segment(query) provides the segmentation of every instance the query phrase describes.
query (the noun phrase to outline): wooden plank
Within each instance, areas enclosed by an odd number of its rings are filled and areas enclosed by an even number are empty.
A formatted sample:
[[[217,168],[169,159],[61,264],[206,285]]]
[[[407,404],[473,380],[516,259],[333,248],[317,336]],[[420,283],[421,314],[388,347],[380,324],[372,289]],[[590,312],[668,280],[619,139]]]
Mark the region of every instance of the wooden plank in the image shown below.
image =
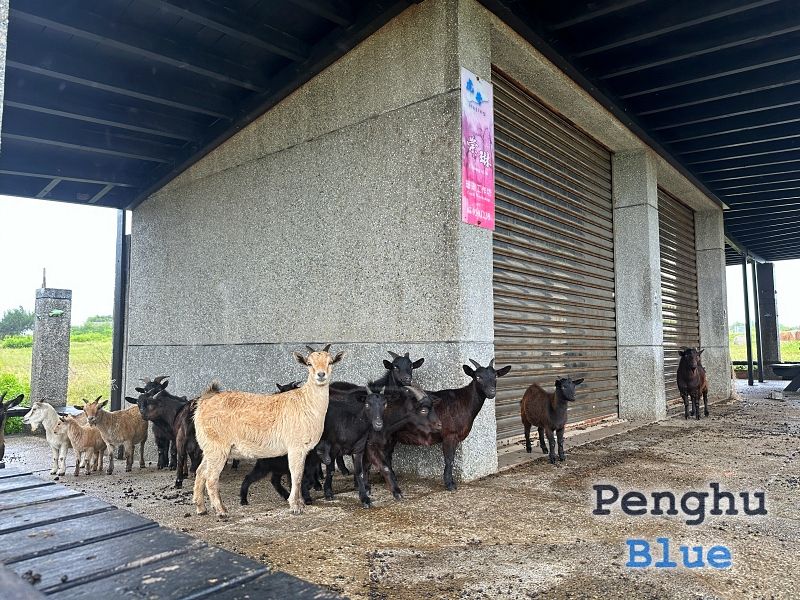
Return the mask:
[[[16,467],[10,467],[6,466],[0,470],[0,479],[3,479],[11,477],[17,477],[23,475],[29,475],[32,473],[26,470],[22,470]]]
[[[49,485],[15,492],[12,494],[0,494],[0,511],[18,508],[69,497],[82,496],[80,492],[65,487],[60,485]]]
[[[5,494],[10,492],[19,491],[26,489],[38,487],[56,485],[51,481],[47,481],[33,475],[21,475],[21,476],[3,479],[0,479],[0,494]]]
[[[21,579],[6,568],[0,565],[0,596],[5,599],[22,600],[39,600],[46,597],[38,591],[29,583]]]
[[[254,580],[240,584],[236,586],[214,594],[214,600],[284,600],[288,598],[298,599],[332,600],[342,598],[338,594],[282,572],[272,572],[260,576]]]
[[[114,510],[103,514],[86,516],[52,524],[33,527],[22,532],[0,534],[0,561],[7,564],[57,552],[102,540],[118,537],[125,534],[155,526],[153,521],[126,511]]]
[[[3,534],[71,519],[116,509],[113,505],[92,497],[77,496],[69,498],[56,500],[42,505],[24,506],[14,509],[0,512],[0,530]]]
[[[206,547],[187,554],[171,557],[145,567],[129,571],[50,594],[49,598],[67,600],[94,600],[98,598],[147,598],[151,600],[178,600],[186,598],[216,598],[219,591],[253,579],[267,571],[266,567],[254,561],[217,548]]]
[[[141,569],[147,573],[151,568],[145,565],[173,557],[196,551],[207,545],[189,536],[160,528],[152,528],[120,537],[88,544],[67,550],[14,563],[11,568],[20,576],[31,569],[42,577],[36,589],[48,594],[59,591],[63,591],[135,569]]]

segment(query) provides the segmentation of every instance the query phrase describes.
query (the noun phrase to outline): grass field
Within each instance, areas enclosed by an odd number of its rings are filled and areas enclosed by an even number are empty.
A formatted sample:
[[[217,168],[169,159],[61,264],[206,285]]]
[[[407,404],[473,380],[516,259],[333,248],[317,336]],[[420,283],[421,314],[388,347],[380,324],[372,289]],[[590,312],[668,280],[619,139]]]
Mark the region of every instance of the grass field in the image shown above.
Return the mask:
[[[68,404],[80,404],[82,399],[93,399],[102,394],[105,398],[109,397],[111,386],[111,366],[112,344],[110,337],[106,339],[79,342],[73,341],[70,345]],[[13,375],[29,390],[30,378],[32,348],[0,348],[0,375],[8,373]]]
[[[781,344],[781,360],[787,362],[800,362],[800,342],[796,341],[783,341]],[[746,360],[746,345],[738,345],[730,344],[731,360],[736,361],[742,361]],[[756,354],[754,349],[753,354],[753,358],[755,361]]]

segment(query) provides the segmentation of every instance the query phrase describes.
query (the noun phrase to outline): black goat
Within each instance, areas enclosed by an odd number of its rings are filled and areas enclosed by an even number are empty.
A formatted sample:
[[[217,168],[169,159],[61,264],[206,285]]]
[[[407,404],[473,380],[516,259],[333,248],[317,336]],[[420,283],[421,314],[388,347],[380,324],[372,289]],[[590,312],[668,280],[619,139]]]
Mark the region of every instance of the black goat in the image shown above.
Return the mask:
[[[436,410],[441,423],[441,430],[420,429],[410,422],[398,430],[387,443],[386,463],[392,469],[392,453],[397,442],[412,445],[428,446],[441,443],[444,456],[445,465],[443,479],[446,489],[451,491],[457,489],[452,473],[455,454],[458,444],[466,438],[471,430],[472,426],[486,399],[496,397],[496,379],[505,375],[512,369],[510,365],[497,370],[493,369],[494,359],[485,367],[480,366],[476,361],[469,359],[475,367],[474,371],[469,365],[463,365],[463,370],[473,381],[461,388],[424,392],[440,400]]]
[[[555,380],[555,390],[551,393],[546,392],[542,387],[535,383],[530,385],[525,392],[520,404],[521,418],[524,428],[527,452],[531,453],[530,429],[533,424],[538,428],[539,443],[543,453],[548,454],[548,448],[544,440],[546,434],[549,444],[549,462],[554,465],[556,459],[554,433],[556,433],[558,442],[558,457],[561,461],[565,460],[563,445],[563,434],[567,419],[567,403],[575,400],[575,386],[584,382],[583,378],[573,381],[568,377]]]
[[[408,428],[426,435],[435,435],[442,430],[442,424],[437,414],[435,406],[439,404],[439,399],[431,396],[415,384],[402,388],[386,388],[384,392],[388,401],[384,416],[384,425],[381,431],[373,431],[368,435],[366,450],[367,459],[363,467],[363,480],[369,493],[369,474],[370,466],[375,466],[381,474],[387,486],[396,500],[400,500],[403,496],[390,462],[391,458],[391,449],[394,445],[394,437],[398,431]]]
[[[258,459],[250,473],[245,476],[240,489],[240,505],[248,505],[249,486],[271,474],[271,484],[276,491],[284,500],[288,500],[290,493],[282,484],[282,477],[285,475],[291,477],[287,455],[276,457]],[[305,504],[311,505],[313,501],[309,490],[314,483],[321,462],[327,460],[326,464],[330,463],[330,455],[325,453],[325,449],[308,452],[306,456],[303,477],[301,487],[301,493]]]
[[[161,375],[151,380],[147,378],[142,379],[144,386],[134,388],[139,394],[138,398],[126,397],[128,403],[137,404],[142,418],[151,422],[158,453],[157,469],[168,468],[173,471],[177,466],[177,451],[174,428],[174,424],[177,413],[187,401],[186,397],[175,396],[166,391],[169,382],[167,375]],[[159,400],[154,399],[158,396]]]
[[[21,403],[24,398],[24,394],[20,394],[5,404],[4,401],[7,392],[3,392],[0,396],[0,461],[3,461],[5,450],[4,431],[7,414],[10,409]]]
[[[684,403],[685,419],[692,415],[700,420],[699,399],[702,394],[704,406],[704,416],[709,417],[707,396],[708,392],[708,385],[706,372],[701,362],[702,349],[687,348],[679,352],[681,357],[678,367],[676,376],[678,388]],[[691,413],[689,407],[689,399],[691,399],[692,406]]]
[[[397,387],[406,386],[411,384],[413,379],[413,370],[420,368],[424,362],[425,358],[421,358],[412,362],[407,351],[403,357],[391,351],[387,351],[393,360],[391,362],[384,359],[383,364],[387,371],[382,378],[373,382],[373,386],[382,387],[390,386]]]

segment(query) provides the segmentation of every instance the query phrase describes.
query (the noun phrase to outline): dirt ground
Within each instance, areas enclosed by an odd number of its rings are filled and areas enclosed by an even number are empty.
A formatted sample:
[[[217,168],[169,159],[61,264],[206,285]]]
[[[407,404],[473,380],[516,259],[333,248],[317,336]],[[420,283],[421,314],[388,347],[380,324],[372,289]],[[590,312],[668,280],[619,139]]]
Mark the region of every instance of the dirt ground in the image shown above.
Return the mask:
[[[349,480],[337,475],[335,501],[318,500],[300,516],[293,516],[265,479],[251,488],[251,505],[238,506],[238,488],[248,465],[224,472],[220,489],[232,519],[220,523],[212,516],[195,516],[191,500],[191,479],[186,490],[172,490],[173,473],[158,472],[152,467],[127,473],[60,478],[62,482],[174,528],[354,598],[669,598],[799,598],[800,582],[800,397],[781,401],[766,399],[767,393],[784,385],[776,382],[747,390],[740,386],[743,397],[712,406],[710,418],[697,421],[674,418],[576,447],[567,440],[567,461],[557,466],[525,456],[525,463],[481,480],[460,485],[457,492],[444,491],[441,482],[400,477],[406,500],[396,503],[381,482],[373,480],[374,508],[362,510]],[[702,525],[687,526],[685,516],[625,516],[615,504],[611,516],[594,516],[594,483],[614,483],[622,491],[671,490],[679,497],[686,491],[710,491],[709,482],[719,482],[723,491],[766,491],[768,516],[709,516]],[[729,547],[734,565],[728,569],[631,569],[623,566],[628,559],[626,539],[647,539],[656,551],[659,536],[671,539],[671,557],[680,561],[679,544]],[[48,459],[42,438],[7,437],[7,459],[12,467],[47,468]]]

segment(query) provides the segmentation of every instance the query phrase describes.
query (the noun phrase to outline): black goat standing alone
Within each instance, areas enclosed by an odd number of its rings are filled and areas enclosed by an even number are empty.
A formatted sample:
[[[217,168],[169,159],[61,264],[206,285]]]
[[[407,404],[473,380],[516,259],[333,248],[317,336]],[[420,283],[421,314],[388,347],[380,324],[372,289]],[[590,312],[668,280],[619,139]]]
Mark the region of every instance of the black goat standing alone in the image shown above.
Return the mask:
[[[521,417],[524,428],[527,453],[531,453],[530,428],[535,425],[538,429],[539,443],[543,453],[549,454],[549,462],[553,465],[556,461],[554,431],[557,437],[558,447],[558,459],[564,461],[565,457],[563,446],[563,434],[567,419],[567,403],[575,400],[575,386],[584,382],[583,378],[577,379],[573,381],[569,377],[556,380],[554,392],[549,393],[536,383],[530,385],[525,392],[521,401]],[[549,444],[549,451],[544,439],[546,434]]]

